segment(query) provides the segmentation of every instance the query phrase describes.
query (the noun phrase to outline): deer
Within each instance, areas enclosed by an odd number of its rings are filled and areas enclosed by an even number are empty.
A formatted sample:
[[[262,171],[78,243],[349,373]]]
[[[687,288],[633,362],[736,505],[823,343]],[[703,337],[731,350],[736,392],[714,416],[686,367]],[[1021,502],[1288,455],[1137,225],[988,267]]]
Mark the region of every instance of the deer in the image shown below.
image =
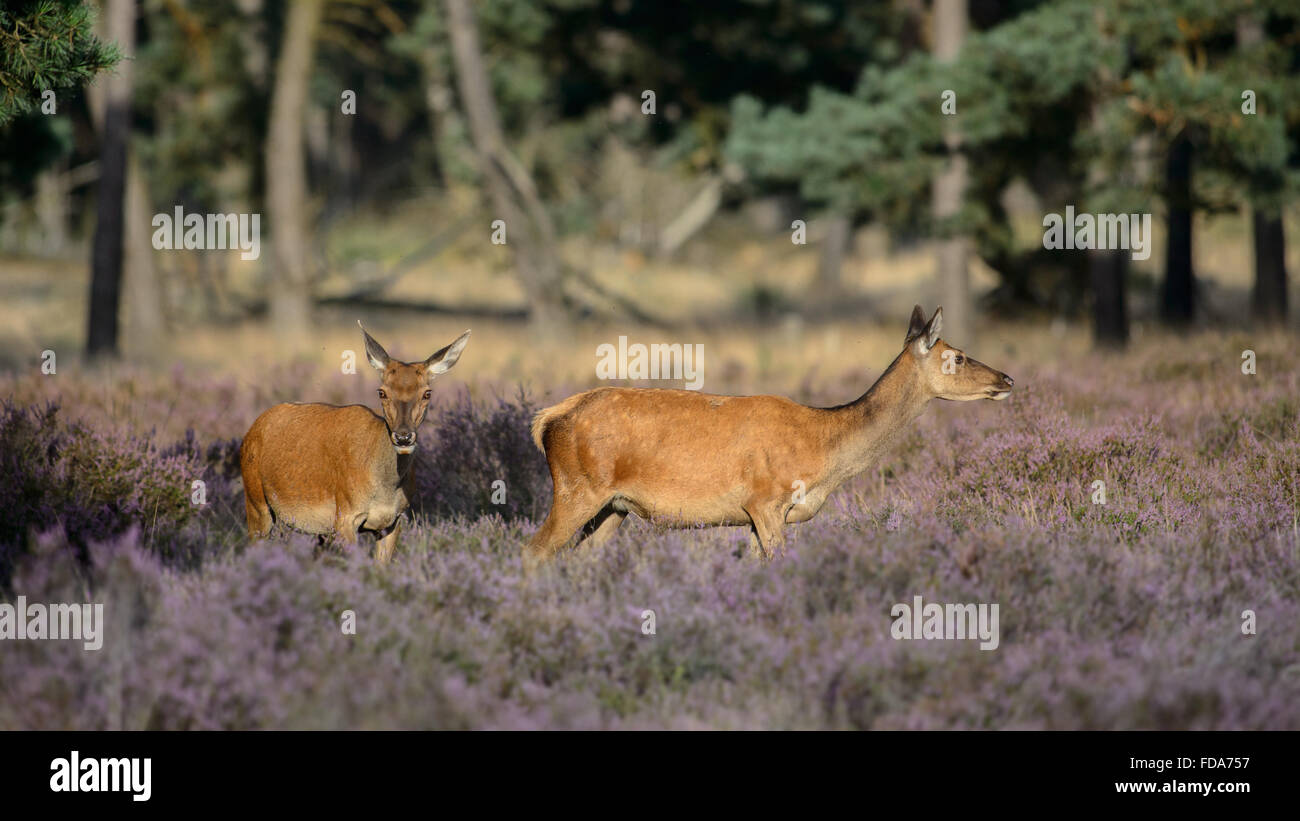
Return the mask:
[[[414,464],[419,428],[427,413],[433,380],[457,363],[469,339],[469,330],[422,362],[404,362],[392,358],[358,321],[363,333],[367,363],[382,375],[378,392],[381,414],[362,404],[342,406],[318,403],[283,403],[266,410],[255,421],[242,441],[240,456],[248,530],[251,538],[265,538],[276,522],[322,539],[335,534],[345,543],[356,543],[360,532],[374,533],[376,563],[385,564],[391,559],[398,537],[400,518],[406,513],[414,496]]]
[[[785,525],[810,521],[837,488],[878,461],[894,438],[920,416],[930,400],[1004,400],[1012,393],[1013,379],[941,340],[942,306],[928,320],[918,304],[912,313],[903,349],[868,391],[853,402],[829,408],[809,407],[780,396],[724,396],[685,390],[603,387],[577,394],[536,413],[530,430],[535,444],[546,456],[554,491],[549,513],[524,550],[530,565],[548,559],[574,539],[598,546],[612,537],[629,513],[673,527],[748,526],[750,551],[768,560],[784,543]]]

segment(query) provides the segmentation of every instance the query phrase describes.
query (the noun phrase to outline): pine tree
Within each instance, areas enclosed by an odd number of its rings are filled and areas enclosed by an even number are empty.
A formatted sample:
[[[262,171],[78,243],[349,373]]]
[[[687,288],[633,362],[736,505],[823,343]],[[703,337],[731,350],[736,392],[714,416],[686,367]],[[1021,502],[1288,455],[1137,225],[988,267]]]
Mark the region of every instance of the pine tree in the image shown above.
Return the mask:
[[[91,6],[77,0],[11,0],[0,6],[0,127],[19,115],[37,110],[41,105],[43,92],[64,90],[82,85],[100,72],[113,66],[121,57],[116,49],[97,40],[92,32],[93,22]]]
[[[857,208],[895,227],[937,226],[917,205],[942,166],[944,122],[938,101],[946,89],[955,92],[964,151],[970,158],[969,194],[960,221],[973,233],[980,254],[1009,279],[1008,231],[996,197],[1016,176],[1033,184],[1048,210],[1069,203],[1102,213],[1153,212],[1162,201],[1172,227],[1163,288],[1163,316],[1180,324],[1192,319],[1195,292],[1190,251],[1193,213],[1239,207],[1244,200],[1271,214],[1297,191],[1297,123],[1300,119],[1300,86],[1293,68],[1300,56],[1296,42],[1281,35],[1300,25],[1300,5],[1282,0],[1103,0],[1094,4],[1060,0],[1043,4],[970,37],[956,62],[945,66],[924,54],[889,69],[869,65],[851,95],[814,88],[803,112],[741,96],[733,105],[734,126],[727,148],[732,157],[760,178],[797,183],[808,199]],[[1097,326],[1107,342],[1123,341],[1123,294],[1111,293],[1093,302],[1108,313]],[[1251,14],[1271,36],[1248,50],[1238,48],[1235,29],[1242,14]],[[1165,168],[1165,174],[1141,174],[1134,156],[1138,145]],[[1251,114],[1242,110],[1245,89],[1258,102]],[[1076,254],[1079,281],[1089,268],[1084,254]],[[1265,232],[1264,246],[1280,245],[1280,237]],[[1035,185],[1047,168],[1053,172],[1048,185]],[[1265,267],[1266,282],[1278,281],[1278,271]]]

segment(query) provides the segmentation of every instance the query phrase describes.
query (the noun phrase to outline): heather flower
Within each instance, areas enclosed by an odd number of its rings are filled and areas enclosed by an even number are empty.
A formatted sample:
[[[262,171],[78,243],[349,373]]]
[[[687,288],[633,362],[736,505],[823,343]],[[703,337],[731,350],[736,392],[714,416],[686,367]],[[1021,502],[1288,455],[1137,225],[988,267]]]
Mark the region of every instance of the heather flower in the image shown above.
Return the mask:
[[[140,399],[116,414],[97,396],[71,416],[49,404],[71,387],[6,377],[0,425],[0,601],[103,601],[108,622],[103,649],[88,653],[75,641],[0,641],[0,729],[516,728],[1300,729],[1300,377],[1289,356],[1259,347],[1261,376],[1229,380],[1207,344],[1143,351],[1102,363],[1080,356],[1067,372],[1004,363],[1017,377],[1017,392],[1006,403],[934,404],[879,464],[836,493],[815,520],[791,528],[786,552],[767,563],[747,554],[743,529],[668,530],[634,519],[600,549],[579,548],[528,575],[520,551],[549,505],[550,477],[526,430],[533,406],[523,395],[456,393],[431,412],[418,469],[418,508],[391,566],[375,567],[365,548],[327,548],[293,534],[250,543],[243,528],[237,439],[265,403],[290,398],[367,402],[359,379],[309,384],[286,368],[269,389],[175,374],[128,374],[121,388]],[[998,603],[1001,636],[995,652],[961,641],[898,641],[890,636],[891,606],[920,594],[926,601]],[[850,373],[804,384],[800,400],[833,405],[862,376]],[[190,504],[193,480],[206,482],[207,504]],[[1243,633],[1244,611],[1255,613],[1256,633]],[[355,614],[355,635],[342,631],[343,612]],[[646,609],[655,613],[655,633],[642,632]],[[505,482],[505,502],[492,500],[496,481]]]

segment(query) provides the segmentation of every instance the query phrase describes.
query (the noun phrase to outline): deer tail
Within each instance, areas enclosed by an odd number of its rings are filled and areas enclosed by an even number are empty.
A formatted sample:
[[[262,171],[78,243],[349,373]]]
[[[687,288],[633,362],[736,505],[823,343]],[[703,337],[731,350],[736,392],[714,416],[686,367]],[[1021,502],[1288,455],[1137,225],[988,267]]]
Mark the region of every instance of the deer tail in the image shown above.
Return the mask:
[[[532,438],[538,449],[545,454],[546,450],[544,440],[547,429],[555,421],[566,415],[576,407],[583,398],[585,394],[577,394],[553,406],[540,410],[534,415],[531,427]]]

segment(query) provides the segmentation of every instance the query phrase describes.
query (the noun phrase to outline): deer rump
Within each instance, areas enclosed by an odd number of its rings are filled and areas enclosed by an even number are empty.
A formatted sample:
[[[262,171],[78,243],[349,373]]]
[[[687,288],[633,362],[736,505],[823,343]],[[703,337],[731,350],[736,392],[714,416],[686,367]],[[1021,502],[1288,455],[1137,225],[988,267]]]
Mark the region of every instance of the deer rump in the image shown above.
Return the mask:
[[[817,454],[825,453],[829,435],[829,412],[775,396],[722,396],[682,390],[610,387],[587,391],[537,413],[532,426],[533,439],[548,459],[557,498],[572,496],[587,500],[605,496],[614,509],[674,524],[750,525],[751,517],[744,508],[754,500],[794,496],[801,482],[809,489],[823,478],[828,463]]]

